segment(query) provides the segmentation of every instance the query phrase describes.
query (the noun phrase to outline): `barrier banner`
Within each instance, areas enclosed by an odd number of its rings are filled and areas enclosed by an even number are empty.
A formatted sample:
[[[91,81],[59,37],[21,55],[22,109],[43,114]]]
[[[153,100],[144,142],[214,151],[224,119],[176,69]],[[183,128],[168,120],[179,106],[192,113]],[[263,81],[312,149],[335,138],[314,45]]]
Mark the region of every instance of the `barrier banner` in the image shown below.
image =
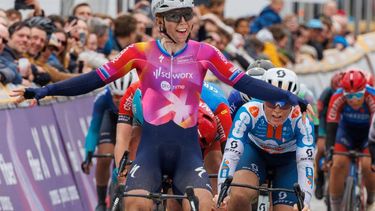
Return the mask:
[[[81,164],[85,155],[84,147],[85,139],[88,129],[90,121],[94,98],[93,96],[84,96],[86,97],[81,97],[74,100],[61,103],[56,103],[52,105],[55,115],[57,121],[61,132],[61,136],[64,141],[63,142],[72,167],[72,172],[76,182],[81,198],[85,210],[94,210],[97,202],[96,191],[94,180],[95,166],[91,167],[91,175],[84,174],[81,170]]]
[[[24,109],[6,110],[0,111],[0,144],[0,210],[33,210],[37,211],[64,210],[84,210],[82,204],[78,190],[75,183],[69,163],[66,156],[52,108],[48,106]]]

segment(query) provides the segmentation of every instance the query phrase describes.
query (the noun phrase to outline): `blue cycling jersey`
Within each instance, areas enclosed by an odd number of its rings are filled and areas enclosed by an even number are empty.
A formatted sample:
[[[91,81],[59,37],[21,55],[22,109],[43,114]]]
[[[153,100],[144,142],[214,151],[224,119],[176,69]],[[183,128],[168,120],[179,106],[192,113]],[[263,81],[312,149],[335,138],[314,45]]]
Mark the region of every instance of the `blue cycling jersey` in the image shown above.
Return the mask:
[[[220,186],[227,176],[234,174],[238,163],[242,155],[248,153],[244,151],[245,145],[250,143],[254,145],[265,153],[271,155],[278,155],[286,153],[295,152],[296,156],[298,176],[298,182],[303,190],[307,193],[304,201],[308,204],[312,196],[313,184],[313,158],[315,147],[313,130],[314,126],[306,118],[306,125],[302,123],[301,113],[298,108],[294,108],[290,113],[287,119],[282,125],[275,127],[268,124],[262,102],[250,101],[242,106],[238,111],[233,121],[233,123],[226,146],[222,164],[219,173],[218,184]]]
[[[232,118],[234,118],[235,115],[238,110],[243,104],[247,103],[247,101],[246,101],[241,97],[241,93],[239,91],[235,90],[233,90],[230,94],[228,98],[228,101],[230,108]]]
[[[113,103],[112,95],[110,90],[107,86],[104,90],[97,95],[94,101],[92,116],[92,117],[88,131],[85,141],[85,145],[86,155],[88,151],[89,152],[94,152],[99,140],[99,133],[103,118],[105,112],[109,110],[110,111],[117,114],[118,113],[118,109],[114,102]]]
[[[202,90],[201,95],[202,100],[208,105],[211,110],[211,111],[215,112],[220,104],[223,103],[227,105],[229,105],[229,104],[224,94],[224,91],[216,85],[210,82],[208,82],[204,81]]]

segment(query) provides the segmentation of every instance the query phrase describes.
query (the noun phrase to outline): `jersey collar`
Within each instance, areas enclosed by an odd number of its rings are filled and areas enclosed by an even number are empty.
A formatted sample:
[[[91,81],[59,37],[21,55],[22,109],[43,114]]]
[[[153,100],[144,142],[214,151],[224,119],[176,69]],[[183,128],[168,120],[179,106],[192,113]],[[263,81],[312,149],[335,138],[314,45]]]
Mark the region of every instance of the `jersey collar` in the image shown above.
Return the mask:
[[[175,57],[183,53],[183,52],[187,47],[188,46],[186,42],[184,46],[184,47],[178,51],[173,55],[170,55],[166,50],[161,43],[162,42],[158,39],[159,40],[156,40],[157,45],[161,52],[166,55],[170,57],[173,57],[171,56]]]

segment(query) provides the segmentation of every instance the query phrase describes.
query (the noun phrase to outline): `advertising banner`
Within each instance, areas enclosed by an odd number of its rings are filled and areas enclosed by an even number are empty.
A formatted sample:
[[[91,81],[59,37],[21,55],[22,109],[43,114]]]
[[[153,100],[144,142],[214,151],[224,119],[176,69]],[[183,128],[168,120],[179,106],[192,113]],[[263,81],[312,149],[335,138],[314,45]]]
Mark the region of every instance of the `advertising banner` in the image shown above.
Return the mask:
[[[70,165],[65,152],[51,106],[44,106],[25,109],[6,110],[0,111],[0,135],[0,178],[0,210],[36,210],[40,211],[61,210],[84,210],[81,201],[78,188],[74,179]]]
[[[72,172],[78,188],[84,208],[84,210],[94,210],[97,202],[96,191],[94,180],[95,167],[93,167],[89,176],[83,173],[81,169],[81,164],[84,158],[85,154],[84,148],[85,140],[91,118],[91,113],[92,111],[94,96],[88,96],[86,97],[81,97],[74,100],[61,103],[57,103],[52,105],[55,115],[57,121],[61,132],[61,136],[69,159],[72,166]]]

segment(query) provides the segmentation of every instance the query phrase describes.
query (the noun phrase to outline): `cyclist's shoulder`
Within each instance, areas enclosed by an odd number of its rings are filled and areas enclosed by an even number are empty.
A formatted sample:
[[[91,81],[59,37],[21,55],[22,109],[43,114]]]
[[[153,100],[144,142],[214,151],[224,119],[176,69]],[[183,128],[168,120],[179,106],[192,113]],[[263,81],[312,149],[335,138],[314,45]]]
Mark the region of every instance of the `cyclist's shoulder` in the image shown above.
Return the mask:
[[[250,114],[251,117],[256,118],[260,116],[264,115],[263,108],[263,103],[259,101],[251,100],[250,101],[242,105],[238,111],[238,113],[245,112],[249,114]]]
[[[366,88],[365,88],[367,93],[373,96],[375,96],[375,88],[368,85],[367,84]]]

